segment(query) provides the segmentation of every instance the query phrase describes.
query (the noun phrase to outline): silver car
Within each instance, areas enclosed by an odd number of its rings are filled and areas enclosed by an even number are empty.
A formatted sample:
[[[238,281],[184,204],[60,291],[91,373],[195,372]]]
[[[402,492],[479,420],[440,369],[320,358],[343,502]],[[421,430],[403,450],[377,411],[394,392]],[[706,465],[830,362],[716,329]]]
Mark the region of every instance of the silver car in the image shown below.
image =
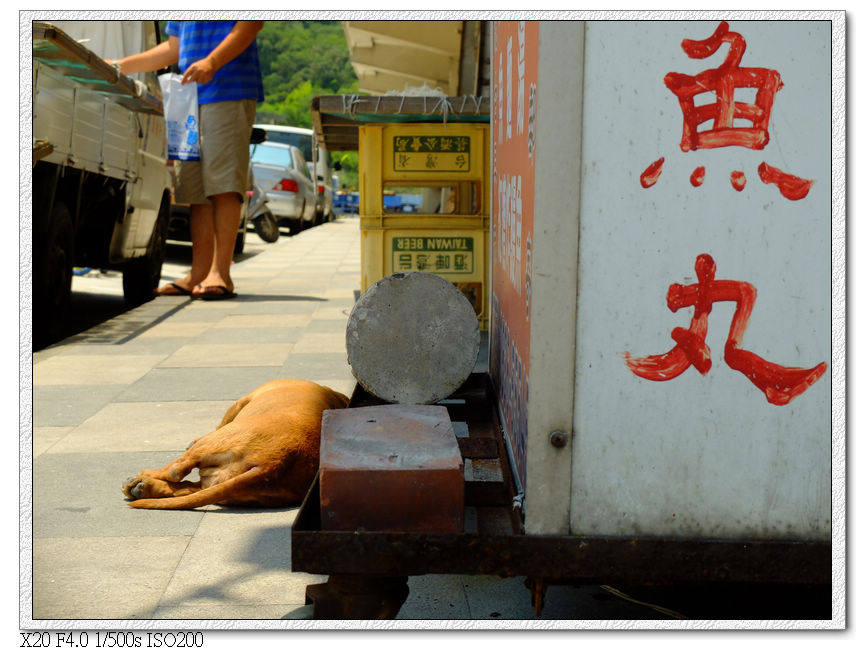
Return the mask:
[[[281,225],[285,225],[294,233],[314,224],[316,215],[316,187],[300,148],[280,143],[264,142],[250,146],[251,162],[255,179],[266,191],[268,206]]]
[[[318,201],[316,221],[328,221],[334,219],[333,206],[334,195],[328,181],[333,175],[333,171],[340,171],[341,167],[339,161],[332,161],[330,153],[321,146],[316,146],[313,129],[290,126],[259,123],[254,126],[267,133],[267,142],[281,143],[296,146],[301,149],[313,176],[317,181]]]

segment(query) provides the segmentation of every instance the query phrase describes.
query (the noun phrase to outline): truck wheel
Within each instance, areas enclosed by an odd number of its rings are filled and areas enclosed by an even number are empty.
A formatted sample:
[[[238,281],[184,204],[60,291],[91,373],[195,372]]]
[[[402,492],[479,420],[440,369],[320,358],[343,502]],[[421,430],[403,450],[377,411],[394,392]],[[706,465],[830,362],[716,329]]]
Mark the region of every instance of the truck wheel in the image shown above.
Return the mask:
[[[166,253],[166,244],[169,215],[169,201],[163,201],[155,225],[148,248],[147,254],[130,262],[123,270],[123,289],[125,301],[131,305],[139,305],[152,299],[160,279],[162,267]]]
[[[33,319],[33,337],[41,342],[49,343],[56,339],[61,331],[61,325],[66,315],[70,299],[73,273],[74,247],[74,230],[70,213],[64,202],[56,201],[53,207],[47,232],[42,245],[34,248]]]
[[[244,223],[243,228],[238,231],[236,238],[234,249],[234,255],[241,255],[245,247],[246,231],[246,227]]]

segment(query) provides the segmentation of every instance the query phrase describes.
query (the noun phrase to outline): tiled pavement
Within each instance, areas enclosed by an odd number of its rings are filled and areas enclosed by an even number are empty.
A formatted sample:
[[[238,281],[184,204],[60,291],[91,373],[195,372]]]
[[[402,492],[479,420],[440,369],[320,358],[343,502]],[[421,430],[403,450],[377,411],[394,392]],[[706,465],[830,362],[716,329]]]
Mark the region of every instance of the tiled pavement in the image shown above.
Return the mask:
[[[212,506],[195,511],[147,511],[128,508],[119,488],[123,479],[143,468],[162,466],[180,454],[191,440],[212,430],[232,401],[271,378],[292,377],[313,380],[350,395],[355,383],[346,360],[344,335],[347,318],[359,292],[360,237],[357,219],[341,218],[268,246],[264,252],[234,265],[233,276],[240,297],[224,302],[193,301],[182,297],[162,297],[34,355],[32,443],[32,624],[24,627],[51,627],[63,620],[176,619],[203,621],[210,619],[261,619],[276,628],[289,624],[280,618],[303,606],[305,586],[324,578],[290,571],[290,527],[297,509],[241,510]],[[423,576],[410,579],[411,595],[400,613],[400,619],[536,619],[522,580],[475,576]],[[591,607],[606,601],[604,618],[645,618],[646,611],[624,602],[600,598],[597,588],[551,587],[543,618],[580,618],[578,601]]]

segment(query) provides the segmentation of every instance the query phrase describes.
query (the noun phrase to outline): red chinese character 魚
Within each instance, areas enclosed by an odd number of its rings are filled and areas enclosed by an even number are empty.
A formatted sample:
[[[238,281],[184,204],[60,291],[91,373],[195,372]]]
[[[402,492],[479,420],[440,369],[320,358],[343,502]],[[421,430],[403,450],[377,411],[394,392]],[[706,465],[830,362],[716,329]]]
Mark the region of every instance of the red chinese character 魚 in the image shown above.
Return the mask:
[[[757,150],[763,149],[769,141],[769,122],[775,95],[783,86],[780,75],[775,69],[739,66],[747,45],[743,36],[730,30],[728,23],[722,21],[711,36],[702,40],[684,39],[680,45],[689,58],[703,59],[715,54],[724,43],[730,46],[725,58],[719,67],[691,75],[670,71],[664,78],[665,85],[677,96],[683,115],[683,127],[680,148],[685,152],[729,146],[740,146]],[[813,182],[782,171],[763,162],[759,167],[758,174],[763,183],[776,185],[783,196],[791,201],[806,197]],[[663,169],[664,158],[660,158],[644,170],[640,177],[641,187],[648,188],[656,183]],[[738,170],[731,173],[731,186],[740,193],[745,187],[746,181],[744,172]],[[753,103],[736,100],[736,89],[757,91]],[[691,184],[698,188],[705,180],[705,167],[698,167],[691,176]],[[706,93],[714,93],[714,101],[698,105],[694,99]],[[708,122],[710,127],[701,131],[699,127]]]
[[[745,39],[738,33],[730,31],[727,22],[721,22],[712,36],[700,41],[684,39],[681,47],[689,57],[702,59],[711,56],[726,42],[730,46],[724,62],[717,68],[704,71],[694,76],[673,72],[668,73],[664,79],[665,84],[678,98],[684,117],[683,134],[680,146],[683,151],[728,146],[742,146],[753,149],[762,149],[769,141],[768,124],[775,95],[783,85],[778,71],[765,68],[743,68],[739,66],[746,47]],[[735,101],[735,89],[757,88],[754,104]],[[695,106],[695,97],[707,92],[715,92],[715,103]],[[699,124],[712,120],[712,128],[698,133]],[[734,120],[746,120],[752,126],[736,126]]]

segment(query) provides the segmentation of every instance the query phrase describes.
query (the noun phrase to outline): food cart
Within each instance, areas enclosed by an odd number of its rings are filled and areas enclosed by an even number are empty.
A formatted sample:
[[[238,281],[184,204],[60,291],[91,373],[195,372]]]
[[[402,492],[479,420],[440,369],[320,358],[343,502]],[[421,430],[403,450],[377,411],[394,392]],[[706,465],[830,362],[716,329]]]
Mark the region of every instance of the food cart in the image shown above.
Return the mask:
[[[317,618],[375,618],[395,615],[407,594],[406,576],[437,573],[524,576],[539,612],[547,584],[557,583],[823,585],[827,612],[833,567],[843,550],[832,489],[839,440],[833,437],[832,393],[836,387],[832,339],[844,333],[833,327],[831,276],[844,247],[832,250],[831,78],[833,32],[843,31],[843,15],[828,21],[500,22],[493,25],[493,94],[489,180],[491,189],[489,372],[473,374],[443,405],[468,432],[458,441],[465,464],[465,527],[463,533],[414,533],[383,530],[322,531],[316,482],[292,527],[292,568],[331,577],[307,592]],[[322,97],[313,104],[317,135],[333,150],[335,138],[353,137],[360,124],[349,111],[334,115]],[[382,402],[358,386],[349,407]],[[713,101],[694,97],[709,88]],[[772,121],[773,105],[785,118]],[[361,155],[361,166],[379,164]],[[751,88],[742,100],[737,87]]]

